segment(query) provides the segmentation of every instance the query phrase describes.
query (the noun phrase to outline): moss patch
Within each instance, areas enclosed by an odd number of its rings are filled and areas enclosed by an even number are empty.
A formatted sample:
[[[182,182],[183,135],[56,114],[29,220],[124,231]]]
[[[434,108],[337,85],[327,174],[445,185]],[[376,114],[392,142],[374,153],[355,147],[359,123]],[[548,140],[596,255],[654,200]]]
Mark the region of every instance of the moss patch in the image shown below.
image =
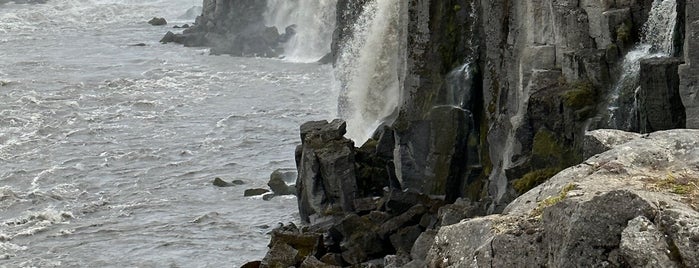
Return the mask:
[[[681,200],[689,205],[696,210],[699,211],[699,178],[691,175],[685,172],[674,173],[670,172],[663,178],[649,178],[645,180],[647,188],[654,191],[664,192],[668,192],[679,195],[681,196]]]
[[[513,181],[513,188],[520,194],[524,193],[539,185],[552,177],[561,170],[558,168],[546,168],[529,172],[523,176],[519,179]]]
[[[570,89],[566,91],[562,94],[563,100],[564,105],[572,108],[576,110],[581,109],[588,106],[595,106],[597,96],[596,95],[594,85],[589,81],[578,81],[569,85]]]
[[[562,201],[566,198],[568,194],[571,190],[575,189],[575,184],[570,183],[563,187],[557,196],[549,197],[537,203],[537,207],[531,212],[530,216],[534,218],[541,219],[542,213],[543,215],[543,210],[556,204]]]
[[[616,39],[619,43],[623,44],[627,43],[631,41],[631,24],[627,22],[623,23],[617,27],[616,32]]]

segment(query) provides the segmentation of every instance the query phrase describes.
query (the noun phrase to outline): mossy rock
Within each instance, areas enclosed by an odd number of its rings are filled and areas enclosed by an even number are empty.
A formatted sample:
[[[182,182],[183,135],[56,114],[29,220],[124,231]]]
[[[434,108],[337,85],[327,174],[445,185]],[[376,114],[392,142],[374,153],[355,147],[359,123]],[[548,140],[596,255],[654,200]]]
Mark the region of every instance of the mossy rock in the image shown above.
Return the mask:
[[[624,22],[617,27],[616,32],[616,41],[622,44],[625,44],[631,41],[631,24],[627,22]]]
[[[528,191],[551,178],[561,170],[560,168],[546,168],[533,171],[526,174],[519,179],[513,181],[513,187],[520,195]]]
[[[579,81],[571,84],[569,90],[565,91],[562,95],[564,105],[568,107],[572,108],[576,110],[586,107],[591,106],[595,106],[597,97],[594,86],[590,81]]]

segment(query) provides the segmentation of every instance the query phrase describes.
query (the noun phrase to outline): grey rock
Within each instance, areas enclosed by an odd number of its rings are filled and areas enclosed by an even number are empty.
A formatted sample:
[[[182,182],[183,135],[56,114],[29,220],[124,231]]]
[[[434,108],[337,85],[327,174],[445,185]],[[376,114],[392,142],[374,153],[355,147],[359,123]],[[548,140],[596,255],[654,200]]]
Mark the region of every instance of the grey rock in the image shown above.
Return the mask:
[[[429,251],[430,247],[434,242],[437,232],[434,230],[426,230],[425,232],[421,233],[415,242],[410,252],[410,255],[413,260],[419,260],[424,261],[426,258]]]
[[[220,178],[216,177],[213,181],[213,185],[219,187],[230,187],[234,185],[232,184],[227,182]]]
[[[668,254],[671,250],[665,239],[665,235],[655,227],[653,223],[644,216],[640,216],[629,221],[627,226],[621,234],[621,241],[620,246],[621,254],[629,265],[633,267],[677,267],[677,263],[675,263],[669,258]]]
[[[148,21],[148,23],[154,26],[159,26],[166,25],[167,23],[167,21],[163,18],[162,18],[155,17]]]
[[[699,37],[699,4],[695,1],[686,1],[684,32],[685,39],[684,48],[684,64],[679,67],[680,79],[680,94],[687,113],[687,128],[699,128]]]
[[[270,175],[270,179],[268,185],[273,192],[277,195],[295,195],[296,191],[295,182],[297,177],[297,173],[295,169],[277,169]]]
[[[627,132],[619,130],[607,129],[599,129],[601,130],[586,131],[583,141],[583,158],[586,159],[593,156],[607,151],[616,146],[641,137],[641,135],[637,133]]]
[[[677,183],[699,177],[699,130],[672,130],[657,132],[632,140],[592,157],[582,164],[565,170],[515,200],[505,208],[503,215],[494,215],[466,220],[440,229],[427,256],[427,263],[432,266],[449,267],[582,267],[619,266],[626,264],[674,267],[673,262],[678,266],[697,267],[697,253],[699,213],[686,198],[673,193],[662,183]],[[646,246],[643,241],[650,243],[657,237],[664,237],[668,247],[657,243]],[[674,253],[664,259],[667,249]],[[656,218],[655,223],[643,219]]]
[[[244,192],[244,196],[246,197],[262,195],[269,192],[269,190],[267,189],[257,188],[255,189],[246,189]]]
[[[340,266],[331,265],[320,261],[314,256],[308,256],[301,264],[300,268],[339,268]]]
[[[283,243],[277,243],[272,246],[263,259],[261,263],[261,267],[288,267],[296,265],[296,257],[299,251],[295,249],[287,244]]]
[[[399,229],[396,233],[390,235],[389,240],[394,249],[398,252],[405,254],[409,254],[415,242],[423,231],[419,225],[414,225]]]

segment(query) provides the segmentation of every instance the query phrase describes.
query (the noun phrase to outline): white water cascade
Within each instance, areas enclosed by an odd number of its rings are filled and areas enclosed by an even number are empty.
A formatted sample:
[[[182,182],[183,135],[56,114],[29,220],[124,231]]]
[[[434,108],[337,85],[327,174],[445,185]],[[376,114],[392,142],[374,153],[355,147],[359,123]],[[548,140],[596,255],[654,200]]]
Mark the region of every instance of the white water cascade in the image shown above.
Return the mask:
[[[674,53],[673,44],[673,40],[674,32],[677,21],[677,4],[675,0],[654,0],[647,22],[643,25],[643,35],[640,43],[631,51],[627,53],[622,64],[621,74],[613,88],[608,98],[608,112],[607,127],[631,131],[638,127],[636,125],[636,96],[639,89],[639,84],[640,62],[644,59],[659,57],[670,56]]]
[[[348,123],[347,135],[359,145],[363,144],[371,135],[374,130],[395,112],[401,100],[400,86],[405,68],[405,53],[407,25],[405,22],[407,15],[403,1],[399,0],[375,0],[368,3],[357,21],[353,26],[353,37],[344,44],[335,71],[336,79],[341,83],[340,114]]]
[[[331,47],[332,37],[336,22],[336,8],[337,0],[268,0],[267,9],[264,15],[265,19],[265,24],[269,26],[275,26],[280,32],[284,33],[286,28],[293,25],[296,32],[284,45],[284,53],[285,59],[295,62],[314,62],[319,60],[331,51]]]

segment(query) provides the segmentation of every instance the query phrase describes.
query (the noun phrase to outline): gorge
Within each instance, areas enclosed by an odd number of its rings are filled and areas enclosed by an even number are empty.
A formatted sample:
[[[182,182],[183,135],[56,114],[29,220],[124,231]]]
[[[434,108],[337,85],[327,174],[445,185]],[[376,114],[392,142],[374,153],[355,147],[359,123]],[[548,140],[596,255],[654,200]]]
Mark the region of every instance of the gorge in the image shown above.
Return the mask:
[[[585,180],[566,181],[563,174],[579,178],[584,166],[596,166],[586,176],[606,165],[585,158],[610,149],[623,156],[624,147],[607,146],[604,150],[591,149],[586,145],[606,142],[594,133],[606,133],[615,141],[626,134],[591,131],[606,128],[651,134],[643,138],[625,139],[641,149],[643,142],[663,143],[671,139],[693,156],[680,156],[689,163],[682,176],[697,184],[696,131],[661,132],[670,129],[698,128],[696,54],[699,23],[699,3],[694,1],[656,0],[613,1],[559,0],[516,1],[502,0],[461,0],[361,1],[337,0],[335,15],[321,12],[324,23],[312,27],[301,18],[289,19],[278,11],[279,1],[268,1],[267,26],[294,27],[298,41],[273,43],[269,48],[284,47],[284,52],[263,55],[298,60],[299,40],[326,40],[331,22],[334,26],[331,43],[324,41],[326,50],[314,48],[314,52],[329,51],[339,93],[338,115],[345,121],[309,122],[300,127],[302,144],[296,150],[298,199],[302,220],[311,225],[300,230],[293,226],[273,232],[270,252],[260,264],[271,266],[331,267],[349,265],[399,267],[406,265],[444,267],[513,267],[517,262],[494,264],[496,245],[491,249],[477,248],[486,243],[522,243],[515,229],[520,228],[529,236],[563,235],[548,225],[561,219],[551,216],[559,206],[553,203],[543,208],[543,223],[524,219],[560,190],[562,200],[572,191],[585,198],[563,203],[583,210],[590,194],[597,203],[637,200],[645,213],[605,218],[622,226],[608,235],[618,235],[640,221],[661,228],[669,238],[674,255],[655,259],[678,267],[696,265],[696,239],[680,246],[681,234],[669,233],[666,218],[689,217],[692,227],[697,223],[696,199],[673,204],[679,212],[650,223],[649,192],[612,188],[587,193]],[[614,266],[645,265],[649,262],[623,245],[625,240],[610,241],[602,251],[572,248],[570,252],[546,252],[545,248],[573,242],[548,240],[529,254],[524,266],[610,265]],[[243,0],[206,0],[204,12],[197,22],[199,29],[183,34],[200,36],[212,33],[210,25],[228,25],[231,21],[236,10],[251,4]],[[297,3],[292,14],[304,14],[310,10],[329,10],[330,1],[308,3],[301,0],[284,3]],[[550,177],[562,181],[547,196],[540,193]],[[453,247],[452,240],[462,235],[469,251]],[[480,228],[497,230],[487,237],[469,237]],[[249,33],[229,31],[232,44]],[[626,162],[617,165],[636,170],[647,168]],[[683,235],[697,235],[697,229],[682,228]],[[582,259],[565,261],[572,254],[583,253]],[[485,216],[444,228],[462,219]],[[505,259],[517,259],[523,256],[498,255]],[[583,218],[579,224],[597,226]],[[532,192],[539,188],[539,196],[531,199]],[[248,25],[257,25],[261,20],[249,20]],[[246,17],[263,14],[249,12]],[[301,32],[316,32],[312,37]],[[645,160],[649,166],[657,160]]]

